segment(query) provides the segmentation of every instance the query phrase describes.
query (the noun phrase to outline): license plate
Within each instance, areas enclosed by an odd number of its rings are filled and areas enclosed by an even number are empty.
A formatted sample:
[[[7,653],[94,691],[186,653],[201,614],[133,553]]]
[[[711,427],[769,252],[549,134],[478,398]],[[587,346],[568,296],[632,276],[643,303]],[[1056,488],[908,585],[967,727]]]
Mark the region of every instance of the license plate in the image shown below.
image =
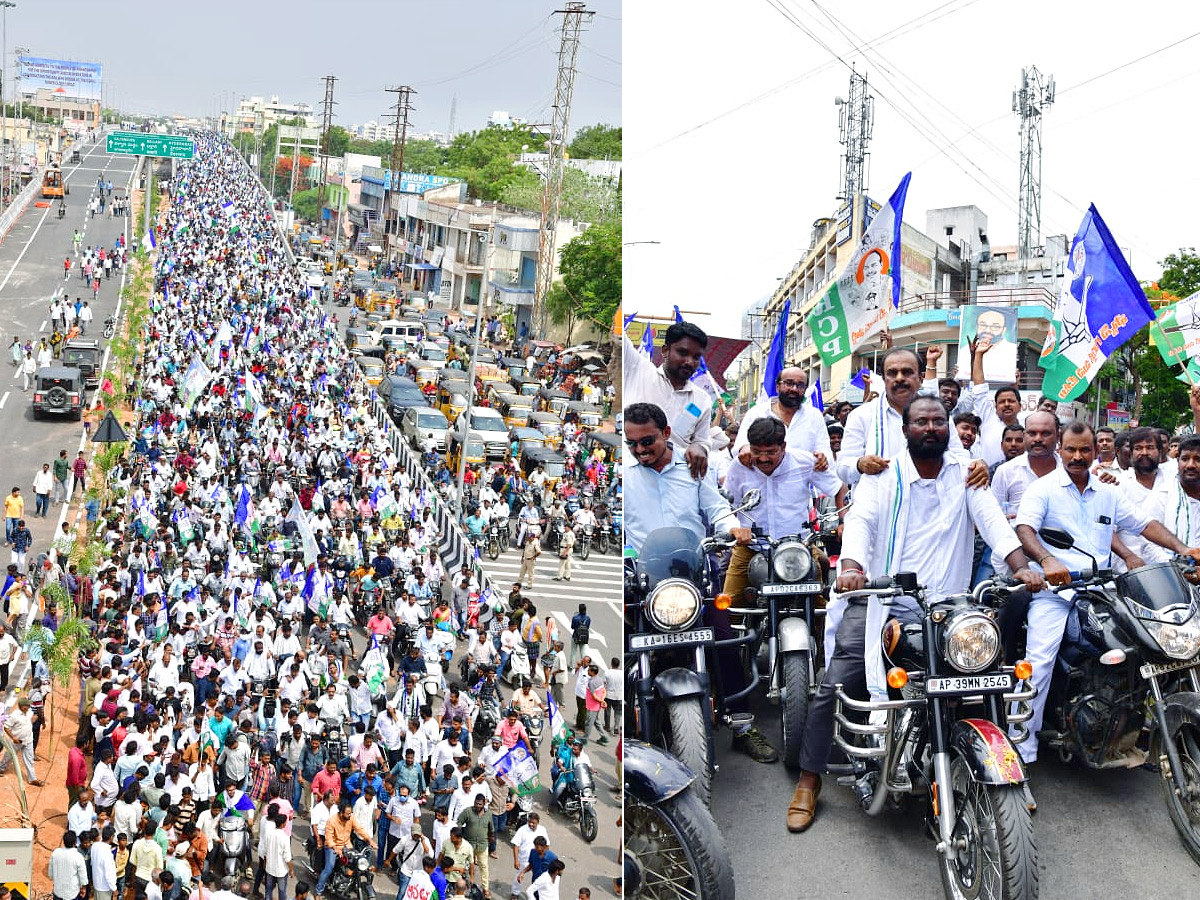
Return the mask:
[[[794,595],[821,594],[825,587],[819,583],[800,583],[798,584],[766,584],[761,587],[761,594],[766,595]]]
[[[985,675],[936,677],[926,679],[926,695],[935,695],[992,693],[1010,691],[1014,685],[1013,675],[1006,673]]]
[[[672,647],[694,645],[712,642],[714,638],[713,628],[702,628],[691,631],[675,633],[660,633],[636,635],[629,636],[630,651],[642,651]]]
[[[1141,676],[1146,679],[1156,676],[1189,669],[1197,665],[1200,661],[1193,659],[1174,663],[1160,664],[1154,664],[1148,663],[1141,666],[1139,670]]]

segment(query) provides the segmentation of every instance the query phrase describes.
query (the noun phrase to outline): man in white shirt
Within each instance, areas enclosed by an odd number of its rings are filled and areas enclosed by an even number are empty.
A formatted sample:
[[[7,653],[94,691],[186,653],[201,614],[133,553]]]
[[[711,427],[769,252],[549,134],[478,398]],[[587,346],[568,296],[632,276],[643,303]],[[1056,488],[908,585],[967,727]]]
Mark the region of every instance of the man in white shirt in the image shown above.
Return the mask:
[[[981,455],[989,466],[1003,461],[1002,438],[1005,427],[1011,424],[1019,424],[1019,414],[1021,406],[1021,397],[1015,385],[1001,385],[992,393],[983,373],[984,357],[992,345],[986,337],[981,337],[974,349],[972,360],[972,385],[970,392],[973,398],[973,412],[981,418],[979,444]]]
[[[1169,475],[1161,464],[1165,448],[1156,430],[1148,427],[1137,427],[1128,432],[1131,468],[1121,473],[1121,488],[1132,504],[1151,518],[1165,523],[1168,503],[1174,492],[1176,480]],[[1117,535],[1127,547],[1147,563],[1163,562],[1172,559],[1171,552],[1148,541],[1140,535],[1120,530]]]
[[[1119,530],[1139,535],[1168,550],[1200,560],[1200,549],[1192,549],[1144,510],[1134,506],[1119,488],[1101,483],[1090,471],[1096,456],[1095,434],[1088,424],[1076,421],[1065,427],[1059,444],[1063,468],[1034,482],[1025,492],[1016,519],[1017,533],[1026,552],[1043,568],[1046,580],[1057,586],[1071,583],[1071,571],[1084,571],[1093,564],[1087,553],[1102,567],[1109,565],[1113,534]],[[1037,760],[1038,742],[1050,681],[1072,600],[1046,589],[1034,595],[1028,611],[1026,657],[1033,666],[1033,683],[1038,692],[1032,702],[1033,714],[1027,725],[1030,737],[1018,744],[1018,752],[1027,763]],[[1036,533],[1043,527],[1061,529],[1071,534],[1076,546],[1067,550],[1047,550]],[[1129,549],[1119,545],[1123,560],[1129,569],[1140,567],[1145,562]]]
[[[275,811],[267,816],[263,824],[263,828],[266,834],[263,840],[262,856],[266,878],[265,900],[271,900],[273,890],[277,890],[278,900],[287,900],[287,885],[289,877],[293,872],[291,845],[291,836],[286,832],[287,817],[283,812]]]
[[[888,469],[862,479],[855,490],[855,501],[845,523],[837,591],[846,592],[861,589],[869,578],[918,571],[930,597],[939,597],[969,588],[975,527],[989,544],[1002,553],[1017,579],[1035,591],[1043,586],[1041,575],[1030,571],[1020,544],[990,491],[970,489],[966,477],[967,461],[949,451],[951,428],[945,408],[938,398],[918,397],[905,406],[902,422],[908,450],[894,459]],[[885,615],[904,616],[904,609],[869,601],[848,604],[837,633],[835,649],[810,709],[799,758],[801,774],[787,814],[788,831],[802,832],[812,824],[832,741],[835,684],[843,684],[851,695],[885,695],[879,637]]]
[[[693,323],[676,323],[669,327],[664,336],[661,368],[653,365],[650,358],[635,347],[626,335],[623,339],[623,388],[626,404],[649,403],[656,405],[665,413],[670,427],[684,451],[684,457],[693,476],[702,478],[707,469],[709,448],[712,440],[711,421],[712,398],[690,379],[698,369],[708,342],[707,335]]]
[[[90,858],[93,893],[95,900],[112,900],[112,896],[117,886],[117,875],[115,866],[114,849],[112,845],[115,835],[115,830],[112,825],[107,825],[103,829],[99,840],[94,841],[90,849]]]
[[[758,401],[752,405],[743,418],[732,447],[733,457],[738,457],[749,444],[748,433],[750,426],[763,417],[772,416],[782,421],[786,428],[788,448],[823,455],[826,461],[832,460],[833,456],[824,417],[811,403],[806,402],[808,375],[800,367],[787,367],[780,372],[776,382],[777,397]]]
[[[534,841],[538,836],[548,840],[548,834],[544,826],[540,825],[540,817],[538,813],[531,812],[526,823],[514,832],[511,841],[516,874],[510,889],[510,896],[517,896],[521,893],[522,871],[528,864]]]
[[[82,854],[77,848],[77,837],[74,832],[68,831],[63,834],[61,846],[52,852],[49,864],[49,874],[51,878],[54,896],[60,900],[75,900],[83,888],[88,885],[87,864]]]

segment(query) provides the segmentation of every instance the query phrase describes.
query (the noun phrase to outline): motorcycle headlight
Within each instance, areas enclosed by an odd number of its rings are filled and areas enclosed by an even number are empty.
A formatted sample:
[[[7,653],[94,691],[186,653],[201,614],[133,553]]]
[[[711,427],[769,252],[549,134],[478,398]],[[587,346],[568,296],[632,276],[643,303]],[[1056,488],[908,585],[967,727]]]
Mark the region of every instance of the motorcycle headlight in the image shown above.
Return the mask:
[[[991,618],[979,613],[971,613],[957,618],[948,625],[945,638],[945,657],[954,668],[965,673],[979,672],[992,666],[998,658],[1001,648],[999,628]]]
[[[655,586],[646,602],[646,610],[648,618],[657,629],[664,631],[679,631],[688,629],[699,617],[701,605],[699,591],[691,582],[681,579],[665,579]]]
[[[356,868],[361,872],[369,871],[370,866],[369,861],[366,856],[360,856],[356,863]]]
[[[1165,655],[1173,659],[1189,659],[1200,653],[1200,623],[1195,616],[1180,624],[1166,623],[1143,619],[1141,623],[1145,626]]]
[[[790,542],[779,545],[775,550],[772,557],[775,576],[783,581],[790,582],[798,581],[806,577],[812,568],[812,556],[803,544]]]

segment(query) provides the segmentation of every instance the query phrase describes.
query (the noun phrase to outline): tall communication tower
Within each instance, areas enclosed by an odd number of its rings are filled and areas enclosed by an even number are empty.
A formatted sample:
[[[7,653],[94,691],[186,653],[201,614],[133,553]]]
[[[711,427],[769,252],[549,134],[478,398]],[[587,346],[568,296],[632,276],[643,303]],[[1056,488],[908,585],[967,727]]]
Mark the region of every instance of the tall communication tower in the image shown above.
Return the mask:
[[[866,191],[869,156],[867,148],[873,132],[874,105],[872,95],[868,93],[867,77],[852,71],[848,99],[835,98],[835,103],[839,108],[839,141],[845,148],[842,158],[842,192],[837,198],[851,203],[857,195]]]
[[[393,121],[393,147],[390,161],[391,179],[391,188],[385,192],[383,210],[384,235],[383,233],[384,260],[390,260],[391,239],[392,229],[390,225],[390,217],[393,206],[392,197],[400,192],[400,185],[409,120],[408,116],[415,108],[411,103],[411,97],[417,92],[409,86],[386,87],[385,92],[396,93],[397,97],[392,117]]]
[[[327,186],[328,162],[330,151],[330,133],[335,102],[333,98],[334,90],[335,76],[330,75],[323,78],[325,85],[325,94],[322,104],[322,130],[320,150],[320,178],[318,188],[318,204],[323,209],[326,200]]]
[[[1055,85],[1053,76],[1044,77],[1035,66],[1022,69],[1021,84],[1013,93],[1012,109],[1020,119],[1019,132],[1021,136],[1018,223],[1018,258],[1027,260],[1041,243],[1041,183],[1042,149],[1041,126],[1043,114],[1055,100]]]
[[[447,140],[452,141],[455,135],[456,121],[456,94],[453,93],[450,108],[447,136]]]
[[[571,1],[555,13],[563,15],[551,132],[547,145],[548,157],[546,165],[540,231],[539,251],[535,282],[533,320],[540,333],[544,334],[546,329],[545,299],[552,284],[556,258],[556,234],[560,208],[569,121],[580,36],[585,16],[590,20],[594,13],[587,10],[584,3]]]

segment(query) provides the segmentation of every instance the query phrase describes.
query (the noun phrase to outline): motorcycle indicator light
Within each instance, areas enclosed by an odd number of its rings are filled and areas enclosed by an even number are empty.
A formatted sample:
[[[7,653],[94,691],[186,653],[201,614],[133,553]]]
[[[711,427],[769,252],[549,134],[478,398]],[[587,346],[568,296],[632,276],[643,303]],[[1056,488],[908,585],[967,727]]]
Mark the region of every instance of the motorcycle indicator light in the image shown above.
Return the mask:
[[[729,609],[732,605],[732,596],[723,592],[716,595],[713,602],[716,609],[723,611]]]
[[[888,670],[886,678],[888,684],[892,689],[899,690],[906,686],[908,682],[908,674],[906,670],[900,667],[894,667]]]
[[[1031,678],[1033,673],[1033,668],[1031,663],[1027,660],[1019,660],[1014,667],[1014,674],[1018,680],[1027,680]]]
[[[1099,661],[1104,665],[1118,665],[1122,663],[1126,660],[1126,653],[1124,649],[1120,648],[1114,648],[1107,651],[1100,656]]]

